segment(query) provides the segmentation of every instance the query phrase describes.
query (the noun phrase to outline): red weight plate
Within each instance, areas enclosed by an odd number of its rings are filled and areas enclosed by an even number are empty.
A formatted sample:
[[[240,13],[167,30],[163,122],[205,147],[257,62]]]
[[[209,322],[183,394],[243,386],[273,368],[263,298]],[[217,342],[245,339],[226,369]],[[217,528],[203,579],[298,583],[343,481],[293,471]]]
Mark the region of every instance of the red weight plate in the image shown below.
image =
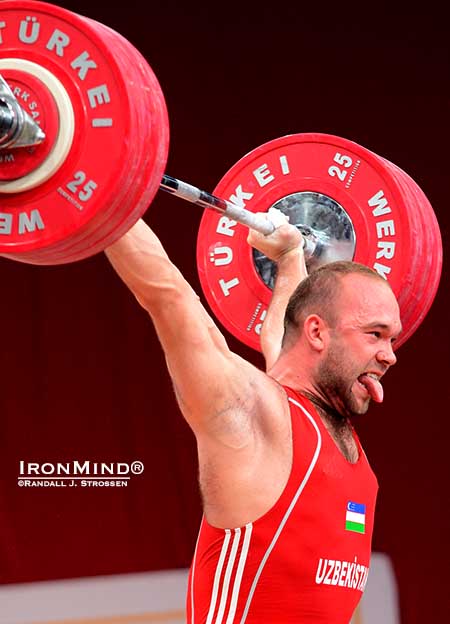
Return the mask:
[[[109,219],[109,228],[100,226],[92,232],[89,239],[81,242],[81,252],[80,243],[63,252],[64,259],[58,254],[55,258],[60,262],[72,261],[74,253],[78,259],[103,249],[127,231],[145,211],[159,186],[166,162],[168,139],[168,122],[164,99],[155,97],[159,84],[145,60],[135,48],[121,36],[100,24],[96,24],[96,28],[103,29],[104,38],[112,37],[111,43],[119,54],[127,74],[135,85],[146,85],[135,99],[136,104],[130,142],[135,145],[135,154],[137,159],[134,177],[131,170],[128,179],[129,189],[126,196],[127,210],[115,211]],[[164,118],[165,123],[155,123]],[[151,179],[151,184],[145,182]]]
[[[127,202],[140,160],[136,154],[136,141],[130,141],[136,110],[136,87],[145,89],[148,85],[137,85],[129,80],[123,62],[95,23],[57,7],[38,2],[11,2],[7,0],[0,5],[0,18],[8,26],[2,30],[3,41],[0,56],[23,59],[45,67],[61,84],[69,96],[75,120],[75,136],[73,144],[59,171],[49,180],[37,188],[17,195],[2,195],[2,209],[11,227],[0,238],[0,252],[24,261],[49,264],[56,262],[53,254],[89,239],[93,231],[104,227],[114,229],[114,224],[123,220],[123,214],[132,209]],[[146,206],[160,184],[167,153],[167,128],[165,133],[153,133],[148,144],[155,170],[150,165],[146,170],[146,178],[139,179]],[[154,78],[152,97],[159,100],[153,111],[160,117],[153,120],[153,128],[167,123],[162,94]],[[74,259],[87,255],[85,248],[77,251]]]
[[[52,256],[52,262],[63,263],[91,255],[107,246],[128,230],[146,209],[158,187],[164,170],[168,140],[168,128],[167,115],[163,98],[154,97],[159,88],[155,77],[145,60],[135,48],[121,36],[94,21],[92,25],[98,30],[103,30],[102,35],[105,41],[109,40],[122,65],[122,69],[136,89],[141,85],[141,89],[134,100],[136,104],[129,138],[130,144],[135,146],[133,164],[130,163],[127,179],[124,183],[125,196],[123,197],[121,210],[105,210],[103,216],[107,221],[107,225],[97,218],[91,230],[83,233],[85,238],[79,236],[50,249]],[[162,118],[165,123],[157,123]]]
[[[409,261],[414,241],[414,227],[399,185],[383,160],[359,145],[341,138],[322,134],[299,134],[285,137],[269,142],[246,155],[224,176],[214,192],[219,196],[243,203],[249,210],[263,212],[282,198],[297,192],[310,191],[330,198],[344,209],[352,223],[356,234],[356,243],[353,260],[374,268],[389,281],[397,297],[402,293],[404,267]],[[207,299],[215,314],[228,330],[248,345],[259,350],[259,331],[270,297],[270,291],[255,269],[252,252],[246,243],[247,229],[207,210],[201,222],[197,250],[200,280]]]
[[[416,233],[413,257],[417,264],[416,268],[413,273],[413,287],[411,291],[411,329],[418,327],[418,318],[423,319],[425,308],[429,309],[428,300],[434,298],[439,280],[442,261],[442,246],[440,242],[440,235],[436,219],[430,204],[421,190],[414,181],[402,170],[391,164],[398,178],[401,178],[404,189],[404,194],[411,206],[413,205],[420,224]]]
[[[431,305],[437,291],[442,269],[442,259],[443,254],[442,245],[442,240],[438,222],[436,216],[428,199],[421,188],[415,182],[410,176],[403,172],[408,182],[417,203],[419,213],[422,219],[423,225],[423,231],[426,236],[428,243],[426,256],[421,268],[426,277],[426,285],[424,290],[426,312],[422,306],[420,314],[422,319]]]
[[[13,150],[2,150],[0,157],[1,164],[0,173],[0,181],[13,180],[27,175],[41,166],[45,161],[54,147],[58,132],[59,125],[57,105],[49,89],[37,78],[31,74],[22,71],[0,68],[1,75],[5,79],[22,108],[41,128],[45,132],[46,140],[41,145]]]
[[[402,189],[403,196],[411,217],[411,226],[414,237],[414,244],[409,262],[404,268],[403,283],[399,297],[403,327],[403,331],[396,344],[396,349],[411,336],[416,327],[415,322],[422,304],[421,298],[425,290],[427,277],[422,270],[423,263],[429,252],[428,245],[428,233],[425,231],[415,196],[411,191],[406,175],[402,170],[392,163],[385,161],[386,165],[391,169],[393,175]]]
[[[421,227],[414,253],[419,258],[420,263],[415,275],[415,287],[412,294],[412,300],[414,311],[410,324],[408,338],[417,329],[430,309],[438,288],[442,267],[442,242],[438,223],[430,203],[422,190],[409,175],[397,168],[397,174],[403,178],[403,182],[407,188],[406,193],[416,208],[417,214],[421,222]]]
[[[54,258],[58,263],[71,261],[85,257],[103,249],[127,231],[145,211],[159,186],[166,162],[168,141],[168,122],[164,99],[156,96],[160,90],[155,76],[143,57],[126,39],[104,26],[90,20],[92,25],[102,32],[102,37],[110,42],[122,64],[123,69],[132,84],[142,87],[135,101],[135,108],[129,141],[135,148],[135,165],[130,168],[127,180],[128,189],[123,202],[124,209],[107,216],[108,220],[108,228],[100,223],[96,229],[90,233],[88,238],[71,245],[69,250],[57,254]],[[165,123],[159,123],[162,118]]]

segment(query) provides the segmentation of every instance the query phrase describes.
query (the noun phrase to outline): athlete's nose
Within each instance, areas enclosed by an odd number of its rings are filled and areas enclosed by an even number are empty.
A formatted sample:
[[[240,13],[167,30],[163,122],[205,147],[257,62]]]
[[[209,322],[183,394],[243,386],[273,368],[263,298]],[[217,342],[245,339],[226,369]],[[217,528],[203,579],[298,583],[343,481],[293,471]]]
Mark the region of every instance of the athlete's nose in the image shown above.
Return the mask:
[[[393,366],[397,361],[397,359],[392,347],[392,343],[389,341],[383,348],[378,351],[377,356],[377,360],[386,364],[389,366]]]

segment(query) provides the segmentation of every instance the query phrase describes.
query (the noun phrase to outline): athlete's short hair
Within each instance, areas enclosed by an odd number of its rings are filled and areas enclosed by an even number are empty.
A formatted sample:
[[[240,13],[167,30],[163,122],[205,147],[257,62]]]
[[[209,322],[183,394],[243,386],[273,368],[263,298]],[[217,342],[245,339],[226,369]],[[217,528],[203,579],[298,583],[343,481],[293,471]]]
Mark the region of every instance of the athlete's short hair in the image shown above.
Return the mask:
[[[349,261],[339,261],[325,264],[315,270],[299,284],[290,299],[285,313],[284,324],[285,330],[283,344],[288,336],[293,334],[300,335],[304,321],[310,314],[317,314],[325,320],[328,325],[332,327],[336,325],[338,318],[338,298],[341,290],[342,278],[350,274],[358,274],[387,283],[385,279],[372,269],[362,264]]]

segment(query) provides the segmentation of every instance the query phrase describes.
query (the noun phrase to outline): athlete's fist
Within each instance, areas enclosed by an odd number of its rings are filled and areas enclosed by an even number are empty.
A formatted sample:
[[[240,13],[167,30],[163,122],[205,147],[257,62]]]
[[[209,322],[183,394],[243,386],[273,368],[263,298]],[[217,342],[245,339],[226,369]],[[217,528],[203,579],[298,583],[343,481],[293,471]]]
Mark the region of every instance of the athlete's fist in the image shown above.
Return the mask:
[[[271,207],[268,212],[260,214],[273,223],[276,228],[272,234],[266,236],[254,230],[250,229],[247,239],[248,244],[255,248],[273,261],[278,262],[281,257],[294,250],[299,251],[303,254],[303,237],[296,227],[288,223],[288,218],[280,211]]]

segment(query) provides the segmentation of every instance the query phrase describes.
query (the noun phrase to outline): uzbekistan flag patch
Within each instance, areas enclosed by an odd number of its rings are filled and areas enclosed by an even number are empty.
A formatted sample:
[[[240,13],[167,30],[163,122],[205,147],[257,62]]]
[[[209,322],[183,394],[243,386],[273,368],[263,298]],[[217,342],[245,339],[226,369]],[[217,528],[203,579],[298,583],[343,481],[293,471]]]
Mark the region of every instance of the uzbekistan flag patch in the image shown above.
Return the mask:
[[[365,533],[365,517],[366,505],[350,501],[347,504],[346,515],[345,530],[351,531],[363,534]]]

